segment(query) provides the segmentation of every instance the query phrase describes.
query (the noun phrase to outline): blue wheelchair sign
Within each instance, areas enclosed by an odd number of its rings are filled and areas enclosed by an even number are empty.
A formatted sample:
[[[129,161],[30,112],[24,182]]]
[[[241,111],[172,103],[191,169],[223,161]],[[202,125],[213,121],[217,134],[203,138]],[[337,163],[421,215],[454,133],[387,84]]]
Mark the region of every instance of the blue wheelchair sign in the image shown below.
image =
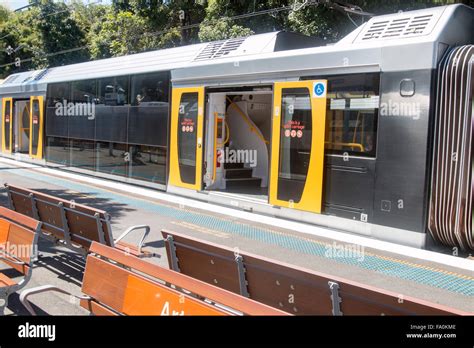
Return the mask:
[[[326,91],[325,84],[321,82],[316,82],[318,83],[314,83],[313,88],[314,96],[317,97],[324,97]]]

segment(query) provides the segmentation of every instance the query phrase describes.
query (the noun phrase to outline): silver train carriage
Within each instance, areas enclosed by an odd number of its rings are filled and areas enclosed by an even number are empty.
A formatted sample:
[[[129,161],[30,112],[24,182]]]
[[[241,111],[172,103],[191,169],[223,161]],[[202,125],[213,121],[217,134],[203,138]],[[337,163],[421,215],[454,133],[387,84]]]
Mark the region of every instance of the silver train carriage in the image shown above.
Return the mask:
[[[473,98],[474,9],[463,5],[452,5],[374,17],[335,44],[327,45],[317,39],[286,32],[278,32],[162,50],[10,75],[0,86],[2,103],[1,146],[2,156],[159,189],[205,201],[363,235],[416,247],[429,247],[438,243],[467,250],[474,248],[472,205]]]

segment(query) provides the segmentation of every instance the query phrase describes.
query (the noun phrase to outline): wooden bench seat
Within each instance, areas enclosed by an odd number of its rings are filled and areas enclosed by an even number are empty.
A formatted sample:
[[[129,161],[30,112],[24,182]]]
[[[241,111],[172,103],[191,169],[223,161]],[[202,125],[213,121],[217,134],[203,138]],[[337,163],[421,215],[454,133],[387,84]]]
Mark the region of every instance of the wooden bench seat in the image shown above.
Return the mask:
[[[24,287],[28,282],[31,277],[33,262],[35,258],[38,235],[41,227],[41,223],[23,215],[3,207],[0,207],[0,262],[3,266],[0,272],[0,315],[4,315],[4,311],[8,304],[8,299],[10,295]],[[13,279],[3,272],[13,270],[18,273],[19,280]]]
[[[286,313],[195,279],[150,263],[131,255],[124,253],[117,249],[93,242],[90,248],[90,253],[87,258],[82,288],[83,296],[77,296],[81,299],[80,305],[94,315],[243,315],[289,315]],[[52,286],[43,286],[37,288],[29,289],[22,292],[20,300],[32,315],[36,315],[28,299],[31,295],[48,291],[68,292]]]
[[[142,251],[142,246],[150,231],[149,226],[144,225],[134,226],[128,229],[118,238],[114,240],[112,234],[111,221],[110,215],[105,211],[87,206],[32,190],[12,185],[5,184],[11,209],[42,222],[41,236],[54,242],[59,243],[86,256],[92,242],[96,242],[121,249],[139,257],[153,256],[153,254]],[[144,231],[138,246],[136,246],[123,242],[122,239],[134,231]]]
[[[247,297],[254,300],[296,315],[454,315],[466,315],[471,314],[463,311],[381,289],[327,274],[306,269],[245,252],[236,253],[233,249],[170,231],[162,231],[170,268],[197,279]]]

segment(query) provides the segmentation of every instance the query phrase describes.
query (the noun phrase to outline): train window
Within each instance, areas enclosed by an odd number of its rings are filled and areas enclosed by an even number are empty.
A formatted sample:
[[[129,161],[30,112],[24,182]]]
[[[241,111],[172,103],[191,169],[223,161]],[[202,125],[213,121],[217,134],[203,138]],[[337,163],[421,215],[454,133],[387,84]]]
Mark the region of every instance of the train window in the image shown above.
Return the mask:
[[[157,183],[166,184],[166,174],[167,152],[167,147],[155,147],[139,145],[135,145],[133,146],[129,146],[130,159],[129,164],[131,167],[131,178],[141,180]]]
[[[54,84],[48,85],[47,98],[47,106],[50,107],[55,107],[56,104],[59,103],[63,104],[65,99],[67,103],[68,102],[70,101],[70,83],[58,83]]]
[[[46,161],[49,162],[66,166],[70,166],[70,142],[67,138],[51,137],[47,137],[46,157]]]
[[[308,171],[311,148],[312,134],[312,118],[310,94],[308,88],[288,88],[282,90],[282,112],[280,129],[281,133],[280,138],[280,152],[278,182],[278,199],[298,203],[301,199]]]
[[[128,177],[128,165],[130,158],[129,150],[127,144],[123,144],[108,142],[97,142],[96,147],[97,155],[96,153],[97,163],[97,171],[104,173],[121,176]]]
[[[168,101],[169,77],[169,72],[161,72],[152,74],[136,75],[131,78],[131,105],[128,118],[128,143],[146,145],[167,146],[168,130],[169,105]]]
[[[358,74],[352,75],[328,77],[328,102],[326,120],[326,149],[328,153],[342,154],[347,153],[351,155],[371,157],[375,157],[377,132],[377,122],[379,102],[379,74]]]
[[[41,122],[40,111],[40,105],[38,100],[34,99],[32,103],[32,127],[33,127],[32,131],[31,148],[31,154],[35,156],[36,154],[37,156],[39,142]]]
[[[91,170],[95,170],[96,160],[96,146],[95,142],[91,141],[76,139],[72,139],[70,143],[70,154],[71,166],[73,167]]]
[[[98,103],[112,106],[121,105],[125,105],[129,104],[128,96],[129,88],[129,76],[123,76],[121,77],[113,77],[101,79],[99,81],[99,98]]]
[[[160,102],[168,103],[168,92],[169,86],[168,73],[162,72],[158,73],[138,75],[132,76],[131,86],[132,84],[132,96],[131,105],[152,106],[157,103]]]
[[[86,80],[73,82],[71,87],[72,91],[72,102],[85,103],[95,103],[97,96],[97,82],[94,78],[94,80]]]

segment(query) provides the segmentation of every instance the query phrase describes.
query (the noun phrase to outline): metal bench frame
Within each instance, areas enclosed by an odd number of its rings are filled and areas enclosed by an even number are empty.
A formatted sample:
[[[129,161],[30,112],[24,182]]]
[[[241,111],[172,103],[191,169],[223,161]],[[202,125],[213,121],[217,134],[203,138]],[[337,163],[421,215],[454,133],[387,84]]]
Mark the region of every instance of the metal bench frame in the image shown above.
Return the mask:
[[[146,280],[157,284],[158,287],[169,289],[180,294],[179,296],[186,296],[212,309],[225,315],[289,315],[289,314],[279,310],[243,297],[223,289],[213,286],[201,281],[187,276],[144,261],[132,255],[126,255],[117,249],[93,242],[88,257],[98,258],[108,264],[120,267],[122,271],[133,275],[144,276]],[[90,296],[86,293],[78,296],[58,287],[50,285],[46,285],[28,289],[23,291],[20,296],[20,301],[25,307],[31,315],[37,315],[29,300],[30,296],[51,291],[57,292],[72,296],[88,303],[94,302],[100,306],[112,315],[126,315],[109,306],[109,305]],[[89,262],[87,261],[83,285],[83,291],[88,268]],[[159,309],[156,314],[159,315]]]
[[[265,299],[264,303],[275,308],[286,310],[282,302],[277,303],[281,298],[281,293],[274,296],[270,284],[259,282],[258,278],[264,278],[256,270],[265,274],[273,274],[272,279],[275,289],[280,287],[282,281],[291,279],[291,292],[296,288],[313,291],[320,297],[315,301],[306,299],[301,301],[304,314],[318,314],[338,316],[345,315],[361,315],[361,306],[373,306],[372,311],[384,316],[387,312],[397,315],[473,315],[464,311],[408,296],[402,296],[393,292],[327,274],[306,269],[242,251],[237,252],[230,248],[179,233],[164,230],[162,231],[168,258],[169,267],[174,270],[190,276],[196,276],[196,262],[199,262],[198,279],[212,284],[212,280],[219,286],[253,299]],[[227,273],[218,274],[217,266],[224,267]],[[253,271],[253,284],[249,277],[250,266]],[[294,307],[295,314],[299,314],[301,308]],[[231,271],[233,262],[235,262],[235,271]],[[224,278],[228,281],[225,285],[221,284]],[[313,303],[320,307],[313,310]],[[224,262],[220,266],[218,262]],[[269,289],[263,287],[268,285]]]
[[[38,237],[40,233],[42,224],[38,221],[34,229],[27,226],[16,220],[15,219],[15,215],[20,215],[20,214],[13,211],[7,211],[5,207],[0,207],[0,218],[17,225],[34,233],[30,251],[29,263],[21,260],[4,249],[0,250],[0,262],[8,264],[10,263],[27,266],[27,272],[23,273],[21,280],[12,285],[0,287],[0,316],[4,316],[5,309],[8,305],[8,300],[10,295],[22,289],[31,279],[33,269],[33,265],[37,255],[37,249]],[[21,215],[21,219],[32,219]],[[4,215],[3,213],[9,213]]]
[[[88,242],[94,241],[84,237],[70,232],[67,216],[68,211],[96,220],[96,226],[98,234],[98,242],[113,247],[122,244],[120,249],[126,251],[128,247],[122,240],[133,231],[143,230],[142,236],[137,246],[138,256],[143,257],[152,257],[157,255],[152,253],[142,251],[143,245],[150,232],[150,227],[147,225],[139,225],[133,226],[125,230],[118,238],[114,240],[112,235],[111,218],[108,213],[85,205],[67,201],[63,199],[24,188],[17,188],[30,193],[26,194],[15,190],[16,186],[11,186],[5,183],[8,199],[10,209],[16,211],[12,193],[23,197],[31,201],[32,217],[41,222],[37,206],[38,202],[60,209],[62,228],[44,221],[42,221],[43,225],[55,230],[64,237],[60,238],[50,233],[41,230],[41,237],[54,243],[62,245],[69,249],[80,253],[85,257],[88,252],[87,248],[72,241],[72,236]],[[67,206],[68,203],[73,206],[78,205],[93,211],[97,211],[92,215],[88,214]],[[50,202],[36,196],[47,196],[58,202]],[[102,228],[105,223],[106,229]]]

